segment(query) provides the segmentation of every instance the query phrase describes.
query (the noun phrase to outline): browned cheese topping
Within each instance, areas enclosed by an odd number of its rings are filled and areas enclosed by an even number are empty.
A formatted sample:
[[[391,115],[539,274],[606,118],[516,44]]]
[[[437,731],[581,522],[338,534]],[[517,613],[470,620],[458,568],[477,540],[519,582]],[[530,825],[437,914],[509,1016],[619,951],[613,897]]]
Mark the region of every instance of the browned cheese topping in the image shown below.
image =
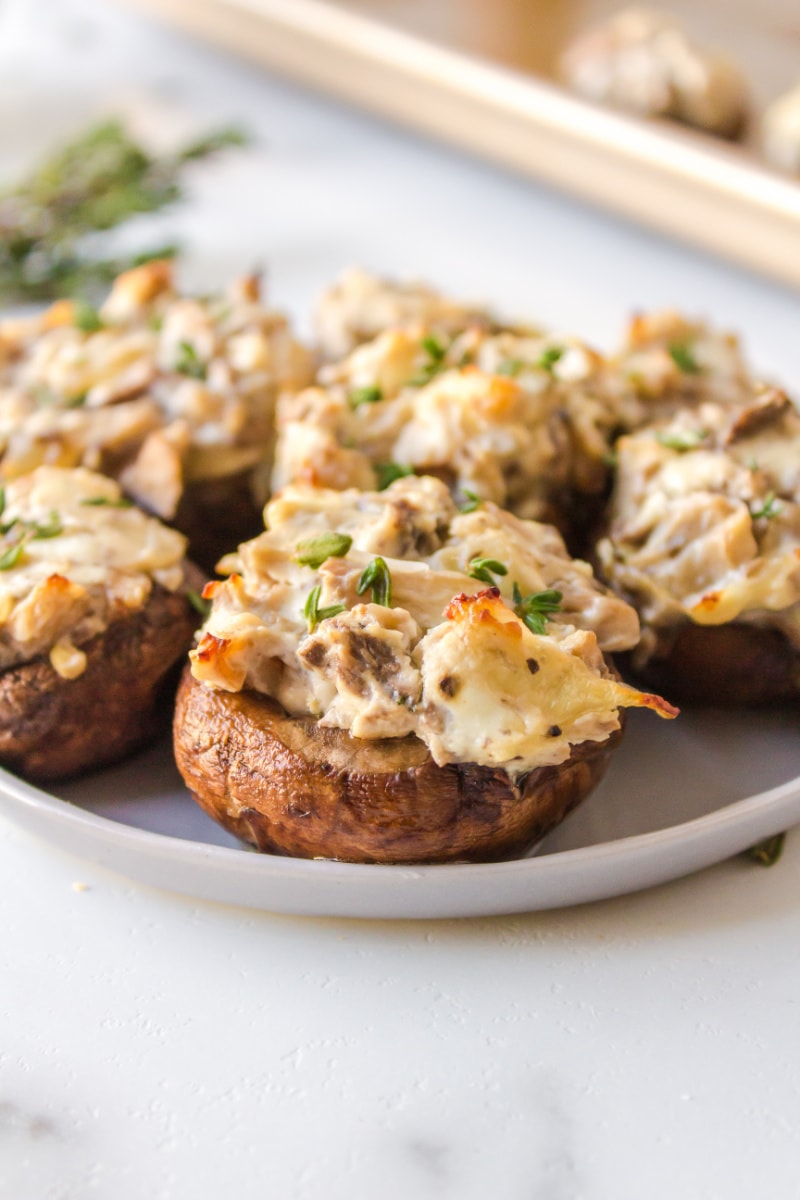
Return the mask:
[[[228,691],[251,689],[273,696],[291,715],[312,714],[324,725],[345,729],[358,738],[403,737],[413,732],[426,743],[437,763],[464,761],[499,766],[514,776],[541,765],[563,762],[579,741],[602,741],[619,727],[619,707],[645,705],[674,716],[664,702],[618,683],[605,664],[603,652],[632,647],[639,636],[634,610],[600,586],[587,563],[571,560],[556,529],[520,519],[485,501],[459,512],[445,484],[432,477],[398,479],[383,492],[335,491],[299,485],[287,487],[265,510],[267,530],[221,564],[229,579],[207,587],[214,604],[191,662],[197,680]]]
[[[85,670],[86,658],[77,646],[105,630],[111,622],[144,607],[155,584],[174,592],[184,585],[185,537],[132,506],[114,481],[84,469],[41,467],[4,488],[0,534],[0,670],[46,654],[55,670],[64,678],[75,678]]]
[[[0,322],[0,471],[8,481],[42,464],[96,468],[120,478],[129,494],[166,520],[174,517],[186,484],[251,472],[255,490],[265,498],[272,449],[275,405],[280,388],[302,386],[310,377],[310,357],[294,339],[285,318],[261,305],[257,278],[243,279],[225,295],[207,299],[181,296],[174,289],[170,264],[158,261],[120,275],[99,311],[74,301],[59,301],[40,315]]]

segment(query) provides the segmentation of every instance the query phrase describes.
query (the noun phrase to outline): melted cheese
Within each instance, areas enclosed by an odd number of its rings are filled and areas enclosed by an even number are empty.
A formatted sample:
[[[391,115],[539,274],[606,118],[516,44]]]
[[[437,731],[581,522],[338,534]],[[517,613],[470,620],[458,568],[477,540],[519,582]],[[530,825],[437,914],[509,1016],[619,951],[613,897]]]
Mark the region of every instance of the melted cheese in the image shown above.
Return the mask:
[[[757,396],[746,410],[708,404],[684,413],[660,429],[642,432],[620,440],[618,481],[611,506],[611,534],[599,544],[598,553],[605,575],[620,593],[633,598],[646,625],[656,630],[687,620],[714,626],[735,620],[778,627],[800,645],[800,416],[779,392]]]
[[[605,739],[618,725],[617,708],[650,701],[609,679],[602,650],[631,648],[639,636],[634,610],[599,586],[587,564],[571,560],[556,529],[519,519],[486,502],[471,513],[459,513],[444,483],[432,477],[407,477],[380,493],[289,487],[265,508],[267,531],[220,564],[230,577],[206,588],[214,603],[197,649],[190,654],[195,678],[223,690],[255,689],[275,697],[290,714],[310,714],[362,738],[420,736],[438,762],[467,761],[502,766],[512,774],[566,758],[577,741]],[[516,588],[524,596],[545,591],[562,592],[561,608],[547,621],[546,636],[534,636],[514,612]],[[385,605],[363,582],[364,571],[378,556],[386,562],[392,589]],[[487,594],[485,582],[472,576],[473,560],[489,556],[508,571],[496,572],[498,587]],[[315,546],[340,552],[312,563]],[[527,659],[543,660],[535,681]],[[498,657],[498,652],[512,638],[514,651]],[[473,609],[469,596],[484,596]]]
[[[65,678],[74,678],[85,669],[86,657],[77,645],[103,631],[113,619],[146,605],[155,582],[173,592],[183,584],[184,537],[133,507],[122,507],[121,490],[114,481],[86,470],[42,467],[5,488],[5,504],[0,521],[3,531],[0,550],[0,669],[47,654],[55,670]]]
[[[319,386],[281,399],[278,408],[278,438],[273,484],[276,490],[298,480],[324,487],[376,487],[382,466],[389,463],[440,475],[462,492],[468,490],[527,517],[545,518],[568,497],[601,493],[612,434],[621,422],[625,388],[598,355],[574,339],[515,332],[491,333],[472,327],[455,338],[445,337],[434,327],[417,325],[391,329],[358,348],[348,358],[319,372]]]
[[[79,327],[80,310],[65,300],[39,315],[0,323],[0,456],[3,477],[10,480],[42,464],[99,468],[116,475],[124,469],[126,490],[164,518],[173,518],[186,482],[249,470],[271,453],[275,405],[279,388],[303,386],[310,379],[310,358],[293,337],[285,317],[267,310],[259,301],[257,282],[249,278],[234,286],[228,295],[204,299],[181,298],[174,290],[168,263],[151,263],[120,276],[99,313],[101,327],[88,333]],[[165,445],[178,464],[167,463]],[[156,456],[163,469],[153,470]]]

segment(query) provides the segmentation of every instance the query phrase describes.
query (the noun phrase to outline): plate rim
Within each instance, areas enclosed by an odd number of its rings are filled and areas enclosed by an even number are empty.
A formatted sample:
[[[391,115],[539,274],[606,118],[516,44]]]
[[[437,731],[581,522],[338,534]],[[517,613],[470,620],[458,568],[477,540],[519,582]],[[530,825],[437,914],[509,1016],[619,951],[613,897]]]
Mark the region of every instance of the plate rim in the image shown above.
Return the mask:
[[[85,810],[72,800],[65,800],[0,768],[1,812],[13,822],[73,853],[125,876],[173,893],[272,912],[303,915],[402,919],[482,916],[543,910],[624,895],[676,879],[737,854],[761,839],[800,823],[800,775],[677,825],[547,854],[495,863],[405,864],[358,864],[260,854],[145,829]],[[196,868],[210,869],[219,886],[197,890]],[[488,881],[507,885],[507,895],[485,897],[479,890]],[[564,874],[573,881],[567,895],[559,899],[558,880]],[[174,869],[170,879],[149,869],[168,861]],[[363,896],[364,887],[379,890],[377,901]],[[317,887],[317,900],[301,891],[310,883]],[[616,865],[624,869],[612,884],[607,875]],[[685,851],[671,862],[670,849]],[[478,894],[470,895],[470,885],[480,885]],[[66,842],[56,835],[68,831]]]

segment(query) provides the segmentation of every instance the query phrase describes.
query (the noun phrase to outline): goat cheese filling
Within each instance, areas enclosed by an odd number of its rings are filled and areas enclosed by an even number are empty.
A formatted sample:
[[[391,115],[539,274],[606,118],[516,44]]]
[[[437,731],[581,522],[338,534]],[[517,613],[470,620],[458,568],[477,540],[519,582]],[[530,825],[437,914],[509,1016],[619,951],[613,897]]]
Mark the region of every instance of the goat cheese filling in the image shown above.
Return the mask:
[[[635,612],[596,581],[588,564],[570,559],[556,529],[517,518],[487,501],[467,501],[460,512],[444,483],[433,477],[406,477],[381,492],[336,491],[299,485],[288,487],[265,509],[266,531],[219,565],[229,578],[207,585],[212,608],[191,659],[195,679],[226,691],[256,690],[272,697],[290,714],[316,716],[322,725],[345,729],[358,738],[420,737],[437,763],[472,762],[504,768],[511,776],[565,761],[578,742],[603,740],[619,727],[619,708],[645,705],[668,717],[675,713],[665,702],[619,683],[605,664],[603,652],[633,647],[639,636]]]
[[[0,521],[0,670],[46,655],[59,676],[73,679],[83,672],[87,661],[79,646],[103,631],[114,621],[146,606],[155,584],[173,593],[185,585],[184,562],[186,538],[131,505],[115,481],[81,468],[41,467],[4,488]]]

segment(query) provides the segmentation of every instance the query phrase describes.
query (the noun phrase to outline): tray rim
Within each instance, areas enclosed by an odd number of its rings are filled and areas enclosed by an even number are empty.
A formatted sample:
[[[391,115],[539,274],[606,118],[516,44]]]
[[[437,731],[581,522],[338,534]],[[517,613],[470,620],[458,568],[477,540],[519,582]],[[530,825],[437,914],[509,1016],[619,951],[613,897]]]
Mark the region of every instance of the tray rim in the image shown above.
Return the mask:
[[[121,0],[126,5],[143,9],[310,86],[554,186],[622,216],[795,287],[800,287],[800,183],[752,160],[745,151],[664,121],[644,120],[590,104],[541,79],[480,60],[322,0],[146,0]]]

